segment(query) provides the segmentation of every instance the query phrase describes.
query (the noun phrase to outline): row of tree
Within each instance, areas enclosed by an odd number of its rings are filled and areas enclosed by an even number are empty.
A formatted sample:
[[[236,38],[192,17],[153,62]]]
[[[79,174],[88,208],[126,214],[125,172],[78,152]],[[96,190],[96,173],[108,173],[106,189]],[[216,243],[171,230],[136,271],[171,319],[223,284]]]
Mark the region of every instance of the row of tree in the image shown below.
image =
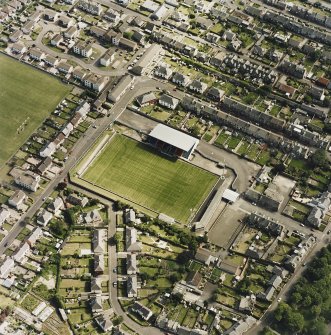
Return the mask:
[[[328,335],[327,324],[331,322],[331,244],[322,249],[317,258],[313,260],[304,273],[302,277],[295,285],[290,293],[289,299],[287,303],[280,303],[274,314],[275,326],[282,334],[288,334],[323,335]]]

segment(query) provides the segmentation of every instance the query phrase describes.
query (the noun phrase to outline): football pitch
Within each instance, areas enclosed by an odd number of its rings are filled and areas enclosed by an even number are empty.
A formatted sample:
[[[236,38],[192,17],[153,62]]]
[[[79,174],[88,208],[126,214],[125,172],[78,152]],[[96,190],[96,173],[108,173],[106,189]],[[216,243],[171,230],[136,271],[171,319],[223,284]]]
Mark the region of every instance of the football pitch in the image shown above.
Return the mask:
[[[103,151],[91,164],[82,176],[84,180],[115,193],[129,200],[158,212],[166,214],[181,222],[187,222],[193,212],[197,210],[218,180],[218,176],[180,160],[171,160],[161,155],[152,148],[122,135],[115,135],[111,141],[107,144]]]
[[[0,150],[0,167],[13,155],[57,105],[62,99],[71,89],[70,85],[65,85],[53,77],[2,54],[0,54],[0,139],[1,143]],[[18,129],[26,120],[26,123],[19,132]]]

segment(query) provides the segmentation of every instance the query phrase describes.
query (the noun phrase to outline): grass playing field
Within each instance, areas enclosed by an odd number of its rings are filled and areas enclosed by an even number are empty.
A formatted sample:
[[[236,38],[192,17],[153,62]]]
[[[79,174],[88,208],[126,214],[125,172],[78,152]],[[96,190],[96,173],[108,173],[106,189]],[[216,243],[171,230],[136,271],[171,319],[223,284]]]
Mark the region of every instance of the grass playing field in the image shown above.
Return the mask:
[[[20,147],[37,127],[71,89],[69,85],[65,85],[53,77],[1,54],[0,55],[0,140],[1,144],[0,149],[0,168]],[[22,132],[17,133],[17,129],[29,117],[27,123]]]
[[[110,142],[103,151],[94,161],[81,178],[107,189],[141,205],[145,206],[158,212],[162,212],[182,222],[186,222],[189,218],[191,214],[191,210],[196,211],[206,197],[217,180],[217,176],[183,161],[179,160],[171,160],[160,155],[151,148],[145,145],[121,135],[116,135]]]

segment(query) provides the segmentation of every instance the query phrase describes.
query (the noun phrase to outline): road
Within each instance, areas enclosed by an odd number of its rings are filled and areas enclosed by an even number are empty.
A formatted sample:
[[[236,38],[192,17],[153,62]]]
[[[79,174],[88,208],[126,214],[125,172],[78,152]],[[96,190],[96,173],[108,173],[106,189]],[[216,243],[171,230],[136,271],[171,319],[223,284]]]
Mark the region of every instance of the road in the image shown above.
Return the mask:
[[[306,268],[303,266],[299,266],[294,273],[290,279],[285,285],[278,296],[274,300],[265,314],[259,321],[257,325],[245,333],[245,335],[256,335],[263,330],[263,329],[271,324],[273,320],[272,312],[277,308],[278,304],[278,300],[280,297],[282,301],[287,299],[290,291],[293,286],[300,278]],[[322,238],[318,241],[307,256],[304,261],[308,263],[315,257],[318,252],[330,242],[329,238],[325,237],[324,233]]]
[[[116,245],[108,244],[108,256],[109,258],[108,263],[111,266],[108,266],[109,272],[109,295],[110,303],[113,309],[116,314],[123,317],[123,321],[127,326],[135,331],[140,334],[157,335],[164,335],[164,332],[154,327],[144,327],[138,324],[130,318],[122,308],[118,300],[117,287],[113,287],[113,282],[117,282],[117,273],[113,272],[113,268],[117,268],[117,264]],[[98,200],[102,203],[108,206],[108,216],[109,220],[108,231],[108,239],[114,236],[116,232],[116,214],[113,209],[113,202],[108,199],[101,196],[85,190],[81,188],[76,185],[70,184],[70,188],[75,191],[83,193],[87,196]]]
[[[47,184],[45,188],[35,200],[33,204],[26,213],[23,214],[21,218],[13,227],[0,243],[0,254],[3,254],[5,250],[15,239],[25,225],[24,223],[24,219],[33,217],[40,208],[44,202],[42,199],[50,196],[57,184],[67,177],[69,171],[76,163],[79,158],[92,146],[95,141],[121,114],[125,109],[128,103],[136,96],[142,92],[151,90],[148,85],[147,89],[143,87],[142,81],[140,81],[138,90],[135,89],[127,91],[118,102],[114,105],[110,111],[111,113],[110,117],[105,117],[96,121],[95,124],[97,128],[90,127],[80,139],[76,143],[60,174],[58,175]]]
[[[99,75],[106,76],[122,76],[127,72],[125,68],[117,70],[101,70],[98,66],[94,65],[99,61],[95,61],[94,63],[88,63],[81,59],[73,55],[65,53],[58,52],[48,47],[42,43],[42,41],[45,35],[50,32],[58,33],[67,30],[62,28],[57,25],[50,22],[45,23],[42,21],[39,22],[42,28],[42,30],[38,35],[37,39],[35,41],[31,40],[26,42],[26,45],[31,47],[34,45],[46,53],[54,57],[59,57],[57,58],[69,60],[76,63],[84,69],[92,72]]]
[[[224,164],[234,170],[237,175],[237,178],[234,183],[233,187],[240,193],[246,191],[249,186],[249,180],[253,176],[260,170],[260,166],[254,163],[248,161],[239,157],[239,156],[222,149],[218,148],[213,145],[203,141],[200,141],[198,148],[198,151],[202,153],[205,156]]]

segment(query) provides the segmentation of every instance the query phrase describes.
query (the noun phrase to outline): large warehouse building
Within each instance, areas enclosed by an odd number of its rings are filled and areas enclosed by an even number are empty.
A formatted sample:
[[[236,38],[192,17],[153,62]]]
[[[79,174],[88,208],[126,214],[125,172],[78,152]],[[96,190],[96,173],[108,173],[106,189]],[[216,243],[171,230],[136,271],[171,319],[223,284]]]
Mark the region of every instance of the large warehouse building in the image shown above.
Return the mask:
[[[162,124],[158,124],[151,132],[148,136],[148,143],[162,152],[168,155],[181,157],[187,159],[189,159],[192,153],[193,153],[199,142],[199,140],[195,138],[184,133]]]

